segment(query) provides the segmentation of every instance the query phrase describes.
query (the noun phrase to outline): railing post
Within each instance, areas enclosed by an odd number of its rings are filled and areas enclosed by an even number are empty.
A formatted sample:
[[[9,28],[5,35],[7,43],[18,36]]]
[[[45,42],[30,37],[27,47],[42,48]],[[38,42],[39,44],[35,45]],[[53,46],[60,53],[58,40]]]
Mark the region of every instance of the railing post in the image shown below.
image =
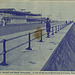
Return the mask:
[[[31,47],[31,42],[30,37],[31,33],[29,33],[29,44],[28,48],[25,49],[28,50],[32,50]]]
[[[6,64],[6,44],[5,46],[6,41],[7,40],[3,39],[3,60],[1,64],[0,62],[0,65],[5,66],[9,64]]]
[[[41,34],[41,37],[39,42],[43,42],[42,39],[42,30],[40,30]]]
[[[57,26],[55,26],[55,33],[57,33]]]
[[[54,30],[52,26],[52,34],[50,35],[54,35]]]
[[[59,24],[58,27],[58,32],[60,29],[59,28]]]

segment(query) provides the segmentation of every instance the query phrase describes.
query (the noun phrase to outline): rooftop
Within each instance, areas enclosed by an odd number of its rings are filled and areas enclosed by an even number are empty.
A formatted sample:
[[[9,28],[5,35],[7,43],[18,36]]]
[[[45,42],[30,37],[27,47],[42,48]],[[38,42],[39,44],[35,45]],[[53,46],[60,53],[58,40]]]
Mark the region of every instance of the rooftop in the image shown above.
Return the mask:
[[[19,16],[23,16],[27,15],[32,16],[41,16],[41,14],[34,14],[30,12],[27,12],[17,11],[13,8],[3,8],[5,9],[0,9],[0,13],[6,13]]]

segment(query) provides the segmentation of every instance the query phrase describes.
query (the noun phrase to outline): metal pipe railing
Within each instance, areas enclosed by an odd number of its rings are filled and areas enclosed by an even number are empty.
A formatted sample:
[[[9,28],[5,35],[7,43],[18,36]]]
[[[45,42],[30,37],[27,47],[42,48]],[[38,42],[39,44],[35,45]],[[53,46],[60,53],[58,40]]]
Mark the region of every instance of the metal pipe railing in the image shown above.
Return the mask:
[[[13,50],[14,49],[18,48],[19,47],[28,43],[28,48],[25,49],[30,50],[32,50],[31,45],[31,41],[35,40],[37,38],[35,38],[31,40],[31,34],[38,32],[38,31],[37,31],[27,34],[16,37],[8,39],[4,39],[1,41],[0,42],[1,43],[3,43],[3,51],[4,52],[0,53],[0,55],[3,55],[3,60],[0,64],[0,65],[5,66],[9,65],[6,63],[6,53]],[[12,40],[25,36],[27,36],[28,34],[28,41],[17,46],[11,49],[6,51],[6,42]],[[62,26],[63,25],[59,25],[51,27],[52,31],[52,35],[54,35],[54,33],[56,33],[60,30],[67,26],[68,25],[72,23],[71,21],[69,24],[68,22],[66,26],[66,24]],[[45,30],[47,29],[41,29],[43,30],[39,30],[40,32],[41,33],[39,37],[40,37],[40,41],[38,42],[43,42],[42,36],[47,34],[48,33],[42,34],[42,31]],[[54,29],[55,27],[55,31]]]

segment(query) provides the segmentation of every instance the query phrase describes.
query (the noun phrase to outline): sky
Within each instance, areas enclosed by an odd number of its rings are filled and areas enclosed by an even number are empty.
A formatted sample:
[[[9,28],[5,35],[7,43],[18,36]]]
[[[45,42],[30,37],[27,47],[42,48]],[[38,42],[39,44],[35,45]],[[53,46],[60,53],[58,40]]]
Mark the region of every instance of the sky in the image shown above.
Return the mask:
[[[40,14],[40,13],[45,17],[49,17],[50,19],[59,20],[75,20],[75,1],[35,1],[21,0],[6,0],[8,1],[2,0],[3,1],[0,0],[0,8],[15,8],[16,10],[25,9],[27,10],[25,11],[31,11],[32,13],[36,13]]]

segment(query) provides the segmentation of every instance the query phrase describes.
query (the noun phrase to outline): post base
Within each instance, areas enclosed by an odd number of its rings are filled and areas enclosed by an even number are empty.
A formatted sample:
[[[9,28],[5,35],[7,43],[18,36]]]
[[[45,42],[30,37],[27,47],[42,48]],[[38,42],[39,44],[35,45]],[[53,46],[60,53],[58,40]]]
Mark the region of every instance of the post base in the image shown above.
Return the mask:
[[[43,42],[41,39],[39,42]]]
[[[45,38],[49,38],[51,37],[47,37]]]
[[[56,31],[55,33],[57,33]]]
[[[25,49],[27,50],[33,50],[29,47],[27,48]]]
[[[8,66],[9,65],[4,62],[3,62],[1,63],[0,64],[0,65],[4,66]]]
[[[54,35],[54,33],[50,34],[53,35]]]

